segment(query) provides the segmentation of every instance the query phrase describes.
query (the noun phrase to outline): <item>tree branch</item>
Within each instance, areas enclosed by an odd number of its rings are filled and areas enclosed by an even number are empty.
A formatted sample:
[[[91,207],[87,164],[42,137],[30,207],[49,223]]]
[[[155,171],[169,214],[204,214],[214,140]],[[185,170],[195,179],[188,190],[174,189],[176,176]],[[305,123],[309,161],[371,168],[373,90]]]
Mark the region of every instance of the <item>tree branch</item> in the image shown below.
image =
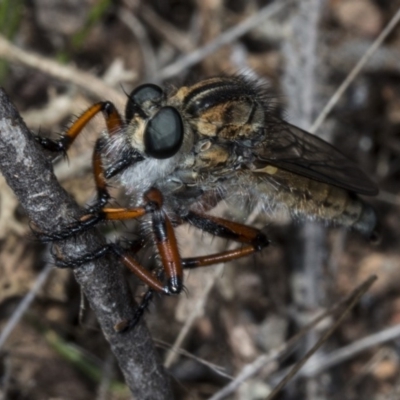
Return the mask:
[[[108,341],[135,399],[171,399],[172,395],[167,375],[159,362],[149,332],[142,322],[136,328],[125,333],[118,333],[113,329],[117,323],[131,318],[136,307],[134,303],[122,270],[114,258],[110,256],[83,265],[74,271],[75,276],[97,317],[105,336]],[[57,181],[52,171],[52,165],[36,142],[15,108],[4,91],[0,87],[0,169],[31,220],[40,231],[51,232],[61,226],[66,226],[78,218],[80,214],[79,207]],[[60,257],[74,259],[101,247],[106,242],[99,233],[93,230],[76,238],[57,243],[55,249]]]

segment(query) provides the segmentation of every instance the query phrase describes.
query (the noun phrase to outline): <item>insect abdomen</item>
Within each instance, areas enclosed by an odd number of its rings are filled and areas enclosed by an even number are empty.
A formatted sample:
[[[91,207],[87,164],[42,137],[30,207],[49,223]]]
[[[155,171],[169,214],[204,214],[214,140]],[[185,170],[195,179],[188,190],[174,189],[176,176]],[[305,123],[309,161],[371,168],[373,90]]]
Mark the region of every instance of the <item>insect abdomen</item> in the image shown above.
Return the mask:
[[[313,180],[270,166],[269,170],[263,168],[263,173],[260,177],[266,177],[265,173],[269,174],[272,181],[269,179],[259,186],[263,192],[269,195],[277,203],[281,203],[285,205],[292,215],[303,215],[310,218],[320,219],[332,222],[334,225],[338,225],[354,229],[367,236],[371,236],[376,228],[377,220],[375,212],[373,208],[364,202],[355,194],[344,189],[318,181]]]
[[[311,181],[312,185],[318,185],[326,187],[327,193],[326,199],[319,204],[317,198],[317,207],[320,207],[320,213],[322,214],[322,218],[332,220],[334,224],[342,225],[343,226],[354,229],[366,236],[370,236],[376,227],[377,221],[375,212],[371,206],[364,202],[355,194],[340,188],[322,183],[313,181]]]

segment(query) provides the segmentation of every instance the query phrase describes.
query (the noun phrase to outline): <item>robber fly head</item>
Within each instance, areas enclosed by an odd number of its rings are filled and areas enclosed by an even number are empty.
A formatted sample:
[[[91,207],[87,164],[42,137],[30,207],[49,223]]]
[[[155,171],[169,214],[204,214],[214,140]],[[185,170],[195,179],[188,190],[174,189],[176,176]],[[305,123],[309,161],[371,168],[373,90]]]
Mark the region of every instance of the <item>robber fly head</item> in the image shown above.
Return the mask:
[[[128,192],[143,190],[161,179],[165,179],[179,166],[188,164],[188,156],[193,146],[193,131],[186,120],[182,116],[179,102],[171,100],[171,96],[155,84],[144,84],[134,89],[129,95],[125,109],[124,127],[116,133],[104,136],[103,162],[105,169],[105,175],[107,179],[118,175],[118,179],[128,188]]]
[[[145,84],[138,87],[129,95],[125,111],[125,118],[128,125],[128,135],[133,147],[147,156],[157,159],[166,159],[175,155],[180,149],[182,145],[184,136],[184,127],[181,115],[176,108],[165,104],[166,97],[164,91],[159,87],[153,84]]]

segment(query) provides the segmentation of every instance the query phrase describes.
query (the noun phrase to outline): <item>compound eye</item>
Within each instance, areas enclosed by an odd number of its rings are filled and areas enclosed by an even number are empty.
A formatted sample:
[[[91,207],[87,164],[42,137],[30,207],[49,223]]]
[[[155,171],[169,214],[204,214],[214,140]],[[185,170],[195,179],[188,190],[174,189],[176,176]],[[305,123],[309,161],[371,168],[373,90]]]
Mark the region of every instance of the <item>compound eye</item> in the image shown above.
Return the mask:
[[[135,112],[139,108],[141,109],[146,102],[156,103],[160,101],[164,95],[163,90],[159,86],[152,84],[144,84],[139,86],[131,92],[126,106],[125,115],[127,121],[131,121]]]
[[[174,156],[182,145],[184,132],[182,119],[178,111],[174,107],[162,107],[147,124],[144,136],[144,143],[147,154],[156,159],[165,159]]]

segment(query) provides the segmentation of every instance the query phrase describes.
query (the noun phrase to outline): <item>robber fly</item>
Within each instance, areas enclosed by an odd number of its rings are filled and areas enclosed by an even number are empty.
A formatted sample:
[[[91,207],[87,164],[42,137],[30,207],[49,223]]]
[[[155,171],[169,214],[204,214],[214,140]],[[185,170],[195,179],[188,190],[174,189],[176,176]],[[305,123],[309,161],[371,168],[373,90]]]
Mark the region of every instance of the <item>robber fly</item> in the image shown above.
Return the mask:
[[[265,234],[254,228],[206,214],[222,200],[229,202],[244,198],[254,202],[261,202],[266,211],[284,207],[295,217],[302,216],[329,222],[356,230],[367,236],[373,236],[376,224],[376,213],[358,195],[376,195],[378,191],[374,183],[356,165],[328,143],[280,119],[272,110],[270,97],[261,86],[243,77],[212,77],[192,85],[169,91],[152,84],[141,85],[129,94],[123,118],[110,102],[97,103],[82,114],[59,141],[39,138],[39,142],[48,150],[65,151],[89,120],[99,112],[103,112],[107,128],[94,148],[93,167],[99,199],[76,224],[56,233],[44,235],[44,239],[59,240],[77,234],[101,221],[139,219],[146,239],[151,239],[164,273],[156,277],[135,259],[135,254],[143,245],[143,240],[128,252],[118,246],[113,246],[114,251],[125,265],[154,291],[177,295],[182,289],[182,269],[200,267],[234,259],[259,251],[269,243]],[[209,233],[241,243],[241,248],[201,257],[181,258],[174,232],[174,227],[185,222]],[[109,195],[106,184],[116,179],[125,189],[131,201],[129,208],[108,208]]]

